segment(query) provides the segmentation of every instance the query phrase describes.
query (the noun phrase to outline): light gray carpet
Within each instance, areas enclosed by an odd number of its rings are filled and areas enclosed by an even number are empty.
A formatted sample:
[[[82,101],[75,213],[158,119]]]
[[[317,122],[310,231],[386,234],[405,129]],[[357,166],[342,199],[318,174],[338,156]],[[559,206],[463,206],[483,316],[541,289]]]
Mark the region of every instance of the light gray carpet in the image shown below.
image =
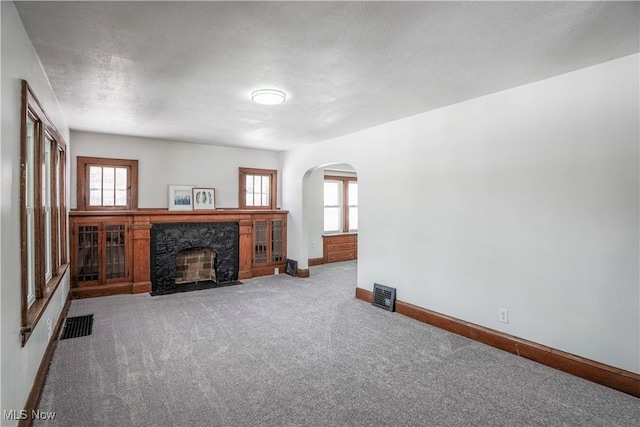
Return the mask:
[[[72,301],[69,316],[94,314],[93,335],[59,342],[38,409],[57,412],[53,422],[35,422],[36,426],[486,426],[555,425],[588,426],[640,426],[640,399],[610,389],[367,304],[354,298],[356,280],[355,261],[312,267],[309,280],[282,275],[245,280],[242,285],[163,296],[127,295]]]

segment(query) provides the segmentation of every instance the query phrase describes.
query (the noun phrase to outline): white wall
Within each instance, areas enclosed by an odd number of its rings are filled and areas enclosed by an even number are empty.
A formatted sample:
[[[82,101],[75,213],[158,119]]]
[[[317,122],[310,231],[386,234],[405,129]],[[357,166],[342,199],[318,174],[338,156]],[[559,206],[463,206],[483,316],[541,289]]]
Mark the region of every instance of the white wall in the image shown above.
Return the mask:
[[[283,153],[283,207],[290,210],[288,257],[301,260],[300,267],[305,269],[308,250],[307,223],[299,197],[306,172],[315,166],[337,162],[349,162],[358,171],[360,228],[359,233],[358,286],[370,290],[375,282],[397,287],[399,299],[455,317],[640,374],[639,205],[639,55],[631,56],[386,124],[335,139]],[[498,322],[498,308],[509,309],[510,323]]]
[[[20,137],[21,79],[27,80],[41,103],[65,140],[69,143],[69,134],[65,119],[45,76],[30,40],[27,36],[13,3],[2,1],[0,5],[1,9],[1,103],[2,113],[0,154],[1,176],[0,205],[0,257],[2,268],[0,272],[1,360],[0,367],[1,381],[0,410],[23,409],[48,342],[47,331],[47,319],[51,318],[54,324],[59,318],[69,290],[69,276],[64,278],[27,343],[25,347],[21,347],[21,305],[19,192],[20,188]],[[1,426],[15,425],[14,421],[2,420]]]
[[[318,168],[310,173],[305,187],[303,193],[303,197],[305,205],[305,211],[307,215],[308,226],[306,230],[308,234],[308,259],[323,258],[323,244],[322,235],[324,232],[324,168]]]
[[[71,154],[72,160],[71,207],[77,207],[77,183],[76,178],[77,156],[106,157],[138,160],[139,208],[168,208],[168,184],[210,186],[216,189],[215,200],[217,208],[238,208],[239,167],[247,167],[280,170],[280,161],[278,152],[222,147],[122,136],[72,131],[71,136],[73,147]]]

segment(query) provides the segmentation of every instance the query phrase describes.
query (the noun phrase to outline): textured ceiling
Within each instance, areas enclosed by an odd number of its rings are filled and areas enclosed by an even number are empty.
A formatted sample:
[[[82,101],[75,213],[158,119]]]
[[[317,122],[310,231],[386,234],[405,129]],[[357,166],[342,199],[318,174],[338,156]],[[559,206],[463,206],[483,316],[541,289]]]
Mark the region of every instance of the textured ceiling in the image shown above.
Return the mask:
[[[639,52],[639,3],[559,2],[182,2],[15,2],[72,129],[221,145],[284,150],[357,131],[371,126]],[[249,93],[258,88],[277,88],[289,94],[286,102],[278,106],[262,106],[251,103]]]

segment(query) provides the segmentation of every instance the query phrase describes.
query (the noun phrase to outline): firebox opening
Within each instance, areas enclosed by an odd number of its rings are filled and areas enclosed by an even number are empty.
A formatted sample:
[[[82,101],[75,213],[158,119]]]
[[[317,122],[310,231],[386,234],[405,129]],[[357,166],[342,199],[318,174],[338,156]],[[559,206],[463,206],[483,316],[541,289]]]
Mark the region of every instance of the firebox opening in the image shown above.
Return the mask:
[[[153,224],[151,230],[151,242],[150,246],[152,295],[165,295],[177,292],[184,292],[238,284],[239,264],[239,222],[212,222],[210,223],[169,223]],[[198,250],[207,249],[211,251],[208,260],[202,259],[202,268],[194,278],[179,277],[178,280],[192,282],[176,284],[177,272],[176,257],[180,251]],[[204,264],[212,264],[208,272]],[[184,271],[187,267],[180,267],[180,272]],[[186,259],[194,257],[189,254]]]
[[[176,255],[176,270],[175,281],[176,285],[190,283],[196,283],[206,281],[211,281],[217,284],[216,272],[215,268],[216,264],[216,252],[211,248],[190,248],[179,251]]]

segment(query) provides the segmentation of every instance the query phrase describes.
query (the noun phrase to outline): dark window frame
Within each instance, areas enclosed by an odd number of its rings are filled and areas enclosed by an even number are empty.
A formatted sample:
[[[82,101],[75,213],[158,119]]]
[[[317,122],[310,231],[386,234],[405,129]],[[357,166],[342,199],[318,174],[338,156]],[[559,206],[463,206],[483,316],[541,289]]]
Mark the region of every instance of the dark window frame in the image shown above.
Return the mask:
[[[349,206],[350,208],[349,199],[348,188],[349,182],[358,182],[357,177],[329,175],[324,175],[324,181],[338,181],[342,182],[342,226],[342,230],[336,231],[323,231],[326,233],[352,233],[357,232],[357,229],[351,230],[349,226],[350,225],[349,218]]]
[[[277,205],[277,170],[252,168],[239,167],[239,209],[246,209],[275,210]],[[269,206],[248,206],[246,203],[246,175],[257,176],[270,176],[270,185]]]
[[[77,177],[77,211],[111,211],[134,210],[138,210],[138,160],[91,157],[78,156],[76,173]],[[90,193],[89,190],[89,166],[104,167],[119,167],[128,169],[127,178],[127,204],[124,206],[101,206],[90,205],[89,200]]]
[[[66,188],[66,143],[44,110],[27,81],[21,80],[22,100],[21,114],[20,219],[21,251],[21,324],[22,346],[25,345],[53,296],[69,266],[68,259]],[[27,206],[29,198],[27,192],[30,187],[34,188],[34,199],[32,209],[33,223],[29,234]],[[27,151],[29,142],[28,129],[28,118],[34,123],[33,146],[33,157],[30,163]],[[48,177],[44,172],[45,146],[49,142],[50,160]],[[48,216],[49,222],[50,245],[46,245],[47,221],[47,207],[43,205],[47,195],[50,199]],[[33,294],[35,299],[30,304],[29,280],[32,276],[34,285]],[[31,240],[33,263],[31,268],[28,261]],[[31,181],[27,173],[29,169],[34,169]],[[42,189],[48,189],[48,193]]]

